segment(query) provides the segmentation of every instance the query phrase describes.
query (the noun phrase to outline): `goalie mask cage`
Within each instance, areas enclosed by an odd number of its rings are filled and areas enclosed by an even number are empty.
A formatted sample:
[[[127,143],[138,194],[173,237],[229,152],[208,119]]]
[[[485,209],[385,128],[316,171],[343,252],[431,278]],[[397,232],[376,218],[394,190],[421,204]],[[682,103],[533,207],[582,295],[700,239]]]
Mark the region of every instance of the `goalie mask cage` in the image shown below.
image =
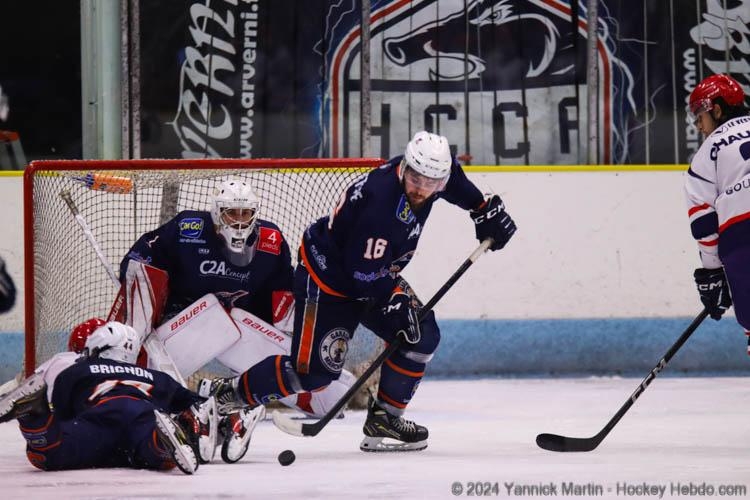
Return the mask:
[[[228,178],[247,180],[261,199],[260,217],[278,224],[288,242],[294,263],[304,229],[316,219],[329,213],[350,183],[364,173],[382,164],[381,159],[198,159],[194,160],[127,160],[39,161],[30,163],[24,175],[25,303],[25,371],[27,375],[57,352],[66,350],[69,332],[77,324],[91,317],[107,317],[118,290],[60,193],[68,193],[88,225],[106,260],[117,273],[122,259],[138,237],[166,222],[182,210],[210,210],[210,200],[216,185]]]

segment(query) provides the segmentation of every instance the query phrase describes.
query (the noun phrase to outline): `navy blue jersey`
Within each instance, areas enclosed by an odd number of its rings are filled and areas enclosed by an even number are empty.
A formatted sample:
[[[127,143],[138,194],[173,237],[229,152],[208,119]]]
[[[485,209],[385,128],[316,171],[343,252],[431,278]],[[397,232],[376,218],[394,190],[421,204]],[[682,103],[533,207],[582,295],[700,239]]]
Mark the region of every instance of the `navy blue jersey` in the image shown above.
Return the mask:
[[[402,157],[399,156],[355,181],[347,190],[331,215],[318,220],[307,229],[303,237],[302,258],[321,289],[332,295],[361,298],[387,299],[397,284],[397,277],[410,261],[434,202],[440,197],[466,210],[477,209],[483,201],[483,194],[466,176],[459,164],[454,159],[449,179],[444,190],[429,198],[418,211],[411,209],[400,180],[398,170]]]
[[[58,374],[54,383],[51,401],[56,417],[64,420],[74,418],[84,411],[108,399],[121,398],[148,400],[158,409],[172,413],[178,412],[188,408],[191,404],[205,400],[197,394],[183,387],[169,375],[160,371],[140,367],[135,365],[102,358],[81,359]]]
[[[251,262],[244,266],[234,265],[225,257],[229,251],[221,237],[216,234],[210,214],[204,211],[183,211],[164,225],[141,236],[132,247],[120,265],[120,276],[124,276],[128,261],[132,259],[166,271],[169,277],[169,291],[165,311],[167,317],[176,313],[207,293],[214,293],[228,306],[239,307],[270,323],[273,323],[272,304],[272,293],[279,291],[288,291],[292,289],[293,273],[289,247],[277,225],[261,219],[257,219],[255,231],[248,240],[248,245],[256,247]]]

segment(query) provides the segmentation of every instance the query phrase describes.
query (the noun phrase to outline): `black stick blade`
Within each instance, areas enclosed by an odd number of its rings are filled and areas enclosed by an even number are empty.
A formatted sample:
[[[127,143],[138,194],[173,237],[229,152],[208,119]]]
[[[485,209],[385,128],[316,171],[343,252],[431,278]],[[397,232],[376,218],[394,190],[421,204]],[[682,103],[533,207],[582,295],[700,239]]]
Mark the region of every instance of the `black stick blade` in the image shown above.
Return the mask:
[[[598,445],[600,441],[596,437],[588,438],[574,438],[553,434],[543,433],[536,436],[536,442],[539,447],[548,451],[565,452],[586,452],[594,450]]]

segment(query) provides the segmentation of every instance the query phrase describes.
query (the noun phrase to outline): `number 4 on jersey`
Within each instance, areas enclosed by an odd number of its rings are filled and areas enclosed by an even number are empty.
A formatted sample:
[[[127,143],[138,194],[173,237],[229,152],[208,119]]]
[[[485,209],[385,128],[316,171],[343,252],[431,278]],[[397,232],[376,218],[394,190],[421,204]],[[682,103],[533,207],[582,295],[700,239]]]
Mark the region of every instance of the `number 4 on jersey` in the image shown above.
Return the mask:
[[[366,259],[372,260],[382,258],[385,252],[388,242],[387,240],[380,238],[377,239],[373,238],[368,238],[366,242],[366,247],[364,257]]]

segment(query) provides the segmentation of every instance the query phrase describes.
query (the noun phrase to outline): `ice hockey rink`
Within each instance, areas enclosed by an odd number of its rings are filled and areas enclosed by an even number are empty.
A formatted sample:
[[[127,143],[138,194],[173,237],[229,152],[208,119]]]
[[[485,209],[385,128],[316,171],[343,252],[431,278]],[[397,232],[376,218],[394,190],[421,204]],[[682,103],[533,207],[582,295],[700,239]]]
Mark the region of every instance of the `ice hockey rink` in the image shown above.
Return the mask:
[[[585,453],[554,453],[537,448],[535,435],[546,432],[586,438],[599,432],[640,383],[642,379],[599,377],[594,378],[437,380],[426,378],[412,403],[408,416],[429,428],[431,435],[427,451],[406,453],[363,453],[358,449],[364,412],[348,412],[344,419],[335,420],[316,437],[295,437],[283,433],[267,420],[258,425],[249,452],[241,462],[229,466],[219,460],[200,467],[193,477],[174,471],[167,473],[123,469],[41,472],[30,466],[24,457],[24,444],[15,422],[0,425],[0,495],[3,499],[82,498],[443,498],[486,496],[513,498],[665,498],[750,497],[750,417],[750,391],[747,377],[674,377],[664,375],[657,378],[596,450]],[[297,458],[293,464],[284,468],[276,461],[279,452],[292,448]]]

